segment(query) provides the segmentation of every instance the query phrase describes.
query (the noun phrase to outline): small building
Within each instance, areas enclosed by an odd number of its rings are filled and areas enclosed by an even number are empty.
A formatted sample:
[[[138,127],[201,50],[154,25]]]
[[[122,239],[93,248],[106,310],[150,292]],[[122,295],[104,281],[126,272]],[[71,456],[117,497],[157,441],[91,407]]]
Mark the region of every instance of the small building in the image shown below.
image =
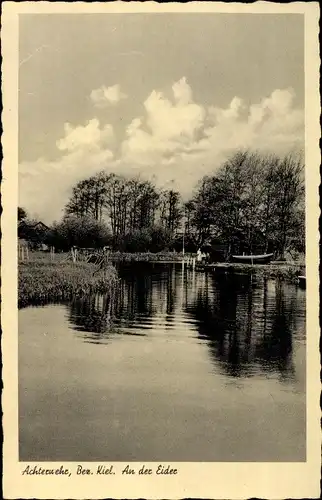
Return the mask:
[[[24,240],[28,242],[29,248],[34,249],[44,250],[44,251],[48,250],[48,246],[46,243],[46,241],[50,228],[45,224],[41,221],[35,221],[29,222],[24,220],[19,223],[18,228],[18,234],[19,240]]]

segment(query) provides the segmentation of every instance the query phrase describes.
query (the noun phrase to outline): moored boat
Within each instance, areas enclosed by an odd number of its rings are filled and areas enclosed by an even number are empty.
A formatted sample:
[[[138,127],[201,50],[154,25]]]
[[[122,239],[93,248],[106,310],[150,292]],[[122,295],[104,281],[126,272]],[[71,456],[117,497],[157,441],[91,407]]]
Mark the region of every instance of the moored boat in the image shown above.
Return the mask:
[[[232,255],[230,259],[234,262],[252,264],[264,264],[269,263],[272,259],[274,254],[272,253],[268,253],[270,254],[254,255]]]

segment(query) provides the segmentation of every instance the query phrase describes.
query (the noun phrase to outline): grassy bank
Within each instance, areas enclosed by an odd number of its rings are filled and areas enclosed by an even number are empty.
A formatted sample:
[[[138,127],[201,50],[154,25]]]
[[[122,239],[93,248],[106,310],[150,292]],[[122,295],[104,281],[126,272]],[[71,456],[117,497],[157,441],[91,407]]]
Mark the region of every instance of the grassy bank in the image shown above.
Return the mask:
[[[274,278],[296,283],[299,275],[305,275],[305,264],[293,262],[291,263],[274,263],[262,265],[258,264],[256,265],[232,263],[220,263],[209,266],[207,270],[217,273],[223,272],[240,273],[249,273],[268,278]]]
[[[183,257],[181,252],[161,252],[157,253],[147,252],[137,252],[133,253],[125,252],[113,251],[109,251],[109,259],[113,262],[181,262]],[[29,252],[29,261],[36,262],[43,261],[50,262],[50,257],[49,253],[45,252],[37,251]],[[65,262],[70,259],[70,254],[66,252],[60,253],[54,253],[54,262]],[[185,259],[196,255],[185,253]]]
[[[74,263],[70,262],[64,263],[50,262],[44,261],[34,262],[24,262],[19,264],[18,275],[18,303],[19,307],[24,307],[28,305],[52,301],[71,299],[74,295],[85,295],[95,293],[113,293],[117,282],[117,275],[115,270],[112,266],[108,266],[104,271],[96,270],[95,265],[84,263]]]

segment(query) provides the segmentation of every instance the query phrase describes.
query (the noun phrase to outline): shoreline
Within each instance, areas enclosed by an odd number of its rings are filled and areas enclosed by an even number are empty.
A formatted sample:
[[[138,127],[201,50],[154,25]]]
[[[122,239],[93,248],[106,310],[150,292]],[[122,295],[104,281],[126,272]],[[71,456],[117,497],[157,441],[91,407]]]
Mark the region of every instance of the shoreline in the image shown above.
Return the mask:
[[[19,263],[18,270],[18,308],[26,307],[29,305],[36,305],[45,302],[50,302],[64,300],[69,300],[74,296],[83,296],[98,293],[106,294],[110,300],[114,293],[118,280],[117,273],[114,267],[110,263],[105,270],[97,269],[94,264],[66,262],[68,263],[42,261],[32,261]]]
[[[196,271],[201,272],[209,272],[215,275],[226,274],[252,274],[266,278],[274,278],[292,282],[297,282],[300,275],[305,276],[305,264],[298,262],[273,262],[268,264],[251,264],[229,263],[216,263],[196,267]]]
[[[197,272],[204,272],[213,274],[213,276],[239,274],[249,274],[274,279],[279,279],[295,283],[299,283],[299,275],[305,275],[305,264],[298,262],[273,262],[269,264],[253,264],[227,263],[202,264],[196,263],[194,268],[191,262],[191,256],[186,254],[183,259],[182,254],[166,253],[155,254],[149,253],[134,254],[117,252],[109,254],[109,262],[105,269],[100,269],[94,264],[83,262],[65,262],[60,258],[51,262],[47,258],[37,259],[19,263],[18,270],[18,308],[54,301],[69,300],[74,296],[81,296],[99,293],[112,297],[116,289],[118,280],[117,271],[113,264],[123,263],[172,264],[183,264],[185,268],[193,269]]]

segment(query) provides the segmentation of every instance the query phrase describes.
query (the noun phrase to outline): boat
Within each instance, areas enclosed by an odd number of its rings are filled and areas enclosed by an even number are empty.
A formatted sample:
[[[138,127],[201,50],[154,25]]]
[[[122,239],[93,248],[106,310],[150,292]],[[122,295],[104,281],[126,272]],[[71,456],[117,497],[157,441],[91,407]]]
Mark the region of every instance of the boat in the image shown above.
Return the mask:
[[[298,280],[299,286],[300,286],[304,288],[306,287],[306,276],[302,275],[300,275],[298,276]]]
[[[234,262],[249,264],[264,264],[269,263],[272,259],[274,254],[272,253],[268,253],[270,254],[252,255],[232,255],[230,259]]]

